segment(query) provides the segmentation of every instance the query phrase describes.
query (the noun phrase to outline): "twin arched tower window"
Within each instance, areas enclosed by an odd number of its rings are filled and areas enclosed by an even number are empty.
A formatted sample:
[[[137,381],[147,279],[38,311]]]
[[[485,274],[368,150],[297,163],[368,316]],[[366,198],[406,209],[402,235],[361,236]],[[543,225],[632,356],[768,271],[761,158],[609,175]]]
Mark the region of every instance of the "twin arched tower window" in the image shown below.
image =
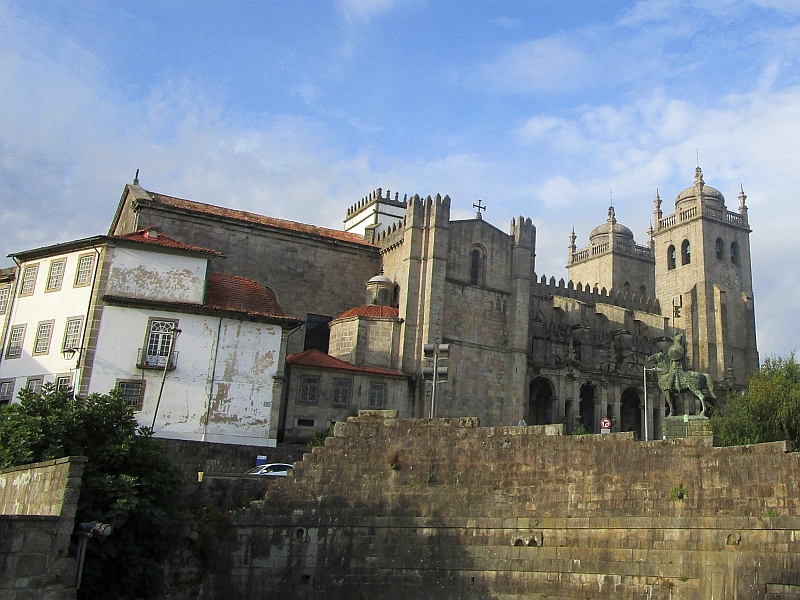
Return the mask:
[[[717,260],[724,260],[724,243],[721,238],[717,238],[715,246],[716,256]]]
[[[739,263],[739,251],[738,244],[734,241],[731,245],[731,261],[734,265]]]
[[[691,249],[690,244],[688,240],[684,240],[681,246],[681,264],[686,265],[691,263]]]
[[[470,285],[478,285],[482,283],[483,275],[483,254],[479,248],[475,248],[471,251],[470,274]]]
[[[676,250],[674,245],[670,245],[667,251],[667,264],[668,270],[672,270],[676,268]]]

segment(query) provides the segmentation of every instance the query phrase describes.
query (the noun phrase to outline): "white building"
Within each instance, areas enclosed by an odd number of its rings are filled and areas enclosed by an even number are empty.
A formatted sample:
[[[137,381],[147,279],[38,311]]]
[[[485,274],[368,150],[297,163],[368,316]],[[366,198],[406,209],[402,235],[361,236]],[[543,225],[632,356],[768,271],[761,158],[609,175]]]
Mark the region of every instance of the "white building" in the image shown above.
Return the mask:
[[[272,291],[245,278],[209,272],[209,262],[220,253],[180,243],[151,228],[123,236],[100,236],[14,254],[19,276],[12,282],[0,367],[0,402],[10,402],[22,387],[38,391],[45,381],[84,394],[119,389],[142,425],[153,426],[157,437],[258,445],[276,444],[283,379],[286,335],[301,322],[283,314]]]

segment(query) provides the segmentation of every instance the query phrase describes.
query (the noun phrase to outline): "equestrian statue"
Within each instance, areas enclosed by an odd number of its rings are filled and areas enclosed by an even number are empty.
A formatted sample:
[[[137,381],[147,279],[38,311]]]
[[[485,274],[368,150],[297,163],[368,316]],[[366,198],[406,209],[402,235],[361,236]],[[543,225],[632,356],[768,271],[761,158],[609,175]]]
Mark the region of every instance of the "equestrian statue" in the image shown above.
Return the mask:
[[[670,416],[675,416],[673,396],[686,391],[690,392],[699,399],[702,407],[700,415],[705,416],[707,407],[703,391],[707,390],[710,397],[716,398],[713,387],[713,380],[709,374],[692,371],[685,371],[682,366],[682,361],[684,354],[684,350],[682,342],[683,336],[679,332],[673,339],[673,343],[666,353],[659,352],[648,357],[649,361],[659,367],[663,372],[658,378],[658,386],[664,394],[670,410]]]

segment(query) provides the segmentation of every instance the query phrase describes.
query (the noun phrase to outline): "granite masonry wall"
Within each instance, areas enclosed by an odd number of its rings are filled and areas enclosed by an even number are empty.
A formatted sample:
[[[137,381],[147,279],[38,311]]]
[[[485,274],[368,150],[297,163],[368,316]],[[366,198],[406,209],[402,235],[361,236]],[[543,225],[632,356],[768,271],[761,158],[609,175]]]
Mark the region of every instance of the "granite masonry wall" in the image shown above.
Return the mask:
[[[69,457],[0,471],[0,594],[2,600],[24,600],[31,599],[66,600],[75,598],[76,560],[68,552],[80,490],[80,483],[86,459],[81,457]]]
[[[308,445],[294,446],[264,447],[170,439],[160,439],[172,463],[181,470],[185,482],[190,484],[197,481],[198,472],[217,475],[233,475],[242,474],[255,466],[258,455],[266,456],[266,463],[293,463],[302,459],[303,454],[308,451]]]
[[[480,428],[476,419],[404,420],[376,410],[336,425],[334,438],[305,456],[290,477],[276,482],[264,500],[204,525],[197,542],[206,552],[201,585],[194,587],[191,598],[261,599],[456,598],[609,598],[661,600],[735,600],[797,598],[800,588],[800,458],[784,443],[725,448],[713,448],[710,437],[681,441],[634,442],[630,433],[578,436],[561,436],[561,425]]]

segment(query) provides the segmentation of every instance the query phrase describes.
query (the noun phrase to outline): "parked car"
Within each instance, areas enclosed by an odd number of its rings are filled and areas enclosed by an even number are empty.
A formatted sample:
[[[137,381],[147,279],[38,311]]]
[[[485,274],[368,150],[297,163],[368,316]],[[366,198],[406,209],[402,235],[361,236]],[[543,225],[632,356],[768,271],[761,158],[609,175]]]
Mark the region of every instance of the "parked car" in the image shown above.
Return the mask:
[[[254,467],[246,472],[246,474],[279,477],[285,477],[289,471],[293,470],[293,465],[282,463],[272,463]]]

